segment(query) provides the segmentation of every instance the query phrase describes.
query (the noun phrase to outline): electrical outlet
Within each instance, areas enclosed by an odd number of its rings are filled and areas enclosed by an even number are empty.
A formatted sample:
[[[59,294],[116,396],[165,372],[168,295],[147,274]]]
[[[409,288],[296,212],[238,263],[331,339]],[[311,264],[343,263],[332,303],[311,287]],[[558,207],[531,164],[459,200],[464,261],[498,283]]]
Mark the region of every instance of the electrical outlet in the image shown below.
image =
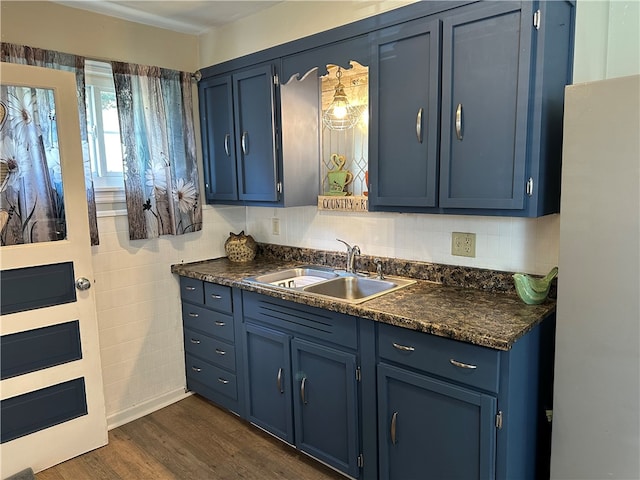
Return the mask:
[[[475,249],[476,251],[476,237],[475,233],[452,232],[452,239],[451,254],[453,255],[469,257],[476,257]]]
[[[272,235],[280,235],[280,225],[279,218],[275,217],[271,218]]]

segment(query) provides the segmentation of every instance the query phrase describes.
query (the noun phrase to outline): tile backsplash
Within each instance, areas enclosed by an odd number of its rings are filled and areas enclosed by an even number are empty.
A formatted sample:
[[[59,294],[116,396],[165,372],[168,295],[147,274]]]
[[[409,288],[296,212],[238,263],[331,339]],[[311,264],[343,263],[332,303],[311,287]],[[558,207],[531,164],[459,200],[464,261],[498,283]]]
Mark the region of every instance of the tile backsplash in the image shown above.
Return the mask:
[[[251,234],[257,241],[291,246],[341,251],[343,247],[335,238],[340,238],[351,244],[358,244],[365,255],[376,255],[443,264],[465,266],[503,271],[516,271],[537,274],[546,274],[558,261],[560,215],[551,215],[534,219],[525,218],[383,213],[371,213],[361,214],[319,211],[315,206],[281,209],[258,207],[247,207],[246,218],[246,233]],[[468,232],[476,234],[476,258],[471,258],[451,255],[451,232]],[[272,218],[279,218],[279,235],[273,235]]]

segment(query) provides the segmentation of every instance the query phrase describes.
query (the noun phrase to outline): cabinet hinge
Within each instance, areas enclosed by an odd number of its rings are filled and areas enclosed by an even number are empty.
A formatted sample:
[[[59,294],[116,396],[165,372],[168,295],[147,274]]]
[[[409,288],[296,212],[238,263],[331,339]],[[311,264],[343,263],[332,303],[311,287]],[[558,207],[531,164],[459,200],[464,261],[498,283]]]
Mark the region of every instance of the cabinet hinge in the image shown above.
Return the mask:
[[[530,177],[527,182],[526,187],[526,193],[529,197],[533,196],[534,183],[532,177]]]
[[[361,452],[358,456],[357,460],[357,464],[359,468],[362,468],[364,466],[364,462],[363,455]]]
[[[541,23],[541,11],[538,9],[535,13],[534,11],[533,20],[533,26],[538,30],[540,29]]]
[[[360,382],[361,380],[361,369],[360,367],[356,367],[355,374],[356,381]]]
[[[503,421],[503,416],[502,411],[498,411],[497,415],[496,416],[496,420],[495,425],[497,429],[502,429]]]
[[[277,74],[274,74],[273,79],[273,83],[275,86],[279,85],[279,78]]]
[[[281,194],[283,189],[282,184],[282,182],[277,182],[276,187],[276,191]]]

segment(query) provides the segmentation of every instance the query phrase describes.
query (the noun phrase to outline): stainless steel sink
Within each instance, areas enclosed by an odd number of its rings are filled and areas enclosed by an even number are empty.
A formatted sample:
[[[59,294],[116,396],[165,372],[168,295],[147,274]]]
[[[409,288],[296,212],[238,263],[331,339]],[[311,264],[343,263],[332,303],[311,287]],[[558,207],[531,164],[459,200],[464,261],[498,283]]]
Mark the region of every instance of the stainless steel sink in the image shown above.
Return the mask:
[[[351,303],[360,303],[415,283],[415,280],[395,277],[389,277],[382,279],[360,276],[340,270],[335,271],[328,268],[311,266],[301,266],[303,267],[290,268],[244,279],[249,281],[297,291],[306,294],[327,297]]]
[[[302,290],[305,292],[334,298],[353,303],[359,303],[396,290],[416,282],[412,280],[396,278],[379,279],[366,278],[355,276],[345,276],[306,287]]]
[[[276,286],[295,289],[304,287],[333,278],[339,275],[331,270],[318,267],[305,267],[292,268],[252,277],[246,280],[269,284]]]

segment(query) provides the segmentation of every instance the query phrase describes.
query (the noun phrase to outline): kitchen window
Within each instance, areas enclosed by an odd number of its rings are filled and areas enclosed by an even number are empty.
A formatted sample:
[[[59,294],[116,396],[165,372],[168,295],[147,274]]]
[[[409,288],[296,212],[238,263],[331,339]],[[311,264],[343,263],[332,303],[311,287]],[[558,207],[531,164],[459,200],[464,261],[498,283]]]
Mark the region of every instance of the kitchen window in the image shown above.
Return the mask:
[[[118,113],[111,64],[103,62],[86,60],[85,67],[85,83],[88,139],[94,185],[96,192],[96,202],[101,203],[111,203],[124,200],[123,164]]]

